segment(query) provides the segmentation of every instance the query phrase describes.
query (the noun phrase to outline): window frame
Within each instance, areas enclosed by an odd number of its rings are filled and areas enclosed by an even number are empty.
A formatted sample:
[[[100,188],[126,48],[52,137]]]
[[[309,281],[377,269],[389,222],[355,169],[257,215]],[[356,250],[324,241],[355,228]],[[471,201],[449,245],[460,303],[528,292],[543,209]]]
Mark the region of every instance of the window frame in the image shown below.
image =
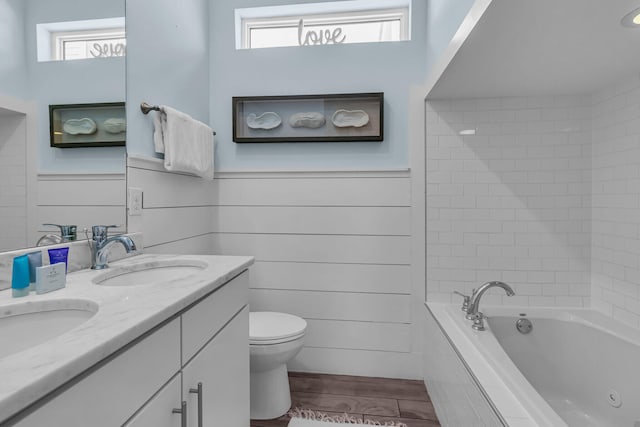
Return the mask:
[[[126,39],[126,31],[124,27],[118,28],[90,29],[85,30],[59,31],[51,32],[51,51],[53,54],[53,60],[63,61],[72,60],[65,57],[65,43],[69,41],[84,41],[88,42],[103,41],[118,39]],[[101,57],[88,57],[82,59],[93,59]],[[118,56],[126,56],[126,48],[124,55]]]
[[[117,32],[122,33],[122,38],[124,38],[126,48],[126,19],[122,15],[121,17],[101,18],[72,21],[50,22],[38,23],[35,25],[36,33],[36,53],[38,62],[61,61],[66,60],[56,53],[58,49],[55,38],[61,36],[68,37],[67,40],[71,40],[73,35],[80,36],[75,39],[90,38],[82,36],[89,33],[95,39],[96,34],[113,34]],[[104,57],[90,57],[86,59],[104,59]]]
[[[331,2],[326,3],[325,11],[321,13],[312,9],[307,13],[303,10],[299,13],[278,14],[277,12],[268,13],[269,7],[257,9],[265,9],[262,15],[258,12],[249,13],[245,17],[241,11],[235,22],[240,28],[237,34],[241,39],[235,43],[238,49],[255,49],[264,47],[252,47],[251,31],[255,29],[284,28],[297,28],[300,20],[304,19],[305,27],[324,25],[339,25],[372,22],[387,22],[400,21],[399,41],[406,41],[411,39],[411,7],[410,0],[402,4],[391,3],[387,5],[382,5],[357,8],[350,10],[330,10]],[[236,9],[236,15],[243,9]],[[300,46],[297,44],[292,44],[288,47]],[[372,43],[384,41],[371,40]],[[309,4],[310,8],[318,4]],[[296,5],[304,7],[306,5]]]

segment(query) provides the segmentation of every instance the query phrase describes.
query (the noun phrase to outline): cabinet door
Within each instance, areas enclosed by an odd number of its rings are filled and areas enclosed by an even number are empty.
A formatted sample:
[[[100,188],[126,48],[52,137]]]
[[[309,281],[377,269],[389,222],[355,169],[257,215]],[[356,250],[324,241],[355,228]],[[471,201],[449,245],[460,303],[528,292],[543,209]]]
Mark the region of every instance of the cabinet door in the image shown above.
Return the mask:
[[[245,271],[199,302],[182,315],[182,359],[184,364],[190,360],[242,307],[248,303],[249,271]]]
[[[179,427],[181,414],[172,413],[173,408],[181,408],[181,377],[179,373],[150,401],[130,420],[123,427]]]
[[[187,402],[189,427],[198,427],[198,394],[190,393],[190,389],[197,389],[197,384],[202,382],[202,427],[243,427],[249,425],[249,308],[245,306],[183,369],[183,397]]]
[[[57,393],[54,397],[30,413],[16,424],[17,427],[61,426],[68,427],[109,427],[120,426],[127,420],[165,384],[180,371],[180,319],[175,319],[125,350],[65,390]]]

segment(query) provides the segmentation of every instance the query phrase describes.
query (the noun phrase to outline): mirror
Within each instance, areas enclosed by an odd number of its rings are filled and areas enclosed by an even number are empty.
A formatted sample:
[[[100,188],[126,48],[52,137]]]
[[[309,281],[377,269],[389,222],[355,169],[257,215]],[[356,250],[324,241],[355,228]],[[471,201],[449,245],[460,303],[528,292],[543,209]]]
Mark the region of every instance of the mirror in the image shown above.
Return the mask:
[[[57,227],[41,225],[47,223],[77,226],[77,239],[84,239],[83,227],[99,224],[126,224],[125,147],[112,146],[59,148],[50,146],[49,105],[68,105],[125,102],[125,59],[122,55],[123,34],[113,34],[114,21],[124,23],[125,0],[110,1],[96,0],[0,0],[0,136],[0,252],[34,246],[39,238],[46,234],[61,235]],[[56,51],[64,52],[67,58],[82,56],[83,52],[91,59],[50,60]],[[79,31],[93,29],[94,39],[82,45]],[[127,231],[123,225],[117,231]],[[100,123],[95,132],[100,132]]]

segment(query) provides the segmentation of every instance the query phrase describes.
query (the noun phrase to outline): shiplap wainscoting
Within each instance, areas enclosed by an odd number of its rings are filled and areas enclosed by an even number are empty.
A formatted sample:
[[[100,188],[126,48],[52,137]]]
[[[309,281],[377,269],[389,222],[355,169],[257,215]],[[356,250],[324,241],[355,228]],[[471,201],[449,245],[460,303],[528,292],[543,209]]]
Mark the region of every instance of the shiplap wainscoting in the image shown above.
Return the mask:
[[[308,321],[308,331],[304,348],[289,367],[297,371],[407,378],[420,378],[420,357],[412,323],[410,264],[411,204],[411,182],[409,171],[375,172],[316,172],[219,173],[213,182],[189,176],[164,172],[159,162],[129,158],[128,186],[143,189],[143,212],[141,216],[129,216],[129,231],[144,232],[145,251],[156,253],[208,253],[224,255],[251,255],[257,259],[251,270],[251,311],[280,311],[299,315]]]
[[[46,223],[61,224],[77,224],[78,239],[85,239],[83,230],[86,226],[89,230],[92,225],[118,225],[111,233],[126,232],[126,179],[124,173],[98,174],[79,173],[77,174],[38,174],[37,181],[37,206],[34,226],[28,242],[30,246],[34,246],[39,237],[45,234],[59,234],[59,230],[50,226],[42,226]]]
[[[164,168],[161,160],[141,158],[129,156],[127,160],[127,188],[141,188],[143,192],[143,204],[142,215],[128,217],[128,232],[142,232],[144,237],[144,249],[146,253],[185,254],[213,254],[212,228],[213,222],[213,207],[215,200],[215,181],[209,181],[193,176],[167,172]]]
[[[255,256],[256,264],[252,267],[250,303],[253,311],[280,311],[299,315],[308,321],[308,331],[304,348],[290,365],[291,370],[345,374],[410,378],[420,378],[419,358],[413,345],[410,278],[411,188],[409,171],[376,172],[222,173],[216,181],[216,204],[214,208],[214,253]]]
[[[408,171],[374,172],[293,172],[219,173],[213,182],[189,176],[163,172],[160,163],[129,158],[128,186],[143,188],[143,216],[129,216],[129,231],[144,232],[145,251],[157,253],[205,253],[254,256],[257,262],[251,269],[251,311],[281,311],[298,315],[308,320],[308,331],[304,348],[289,368],[298,371],[407,378],[420,378],[420,356],[412,323],[410,267],[411,199],[410,175]]]

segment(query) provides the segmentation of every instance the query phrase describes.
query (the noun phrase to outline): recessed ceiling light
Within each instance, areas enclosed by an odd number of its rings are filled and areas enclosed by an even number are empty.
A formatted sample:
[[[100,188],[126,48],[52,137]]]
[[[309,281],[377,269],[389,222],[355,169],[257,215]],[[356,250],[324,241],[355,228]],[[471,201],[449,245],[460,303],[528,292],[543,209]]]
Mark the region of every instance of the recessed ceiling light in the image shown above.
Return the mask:
[[[640,28],[640,7],[632,11],[622,18],[621,23],[623,26],[633,28]]]

